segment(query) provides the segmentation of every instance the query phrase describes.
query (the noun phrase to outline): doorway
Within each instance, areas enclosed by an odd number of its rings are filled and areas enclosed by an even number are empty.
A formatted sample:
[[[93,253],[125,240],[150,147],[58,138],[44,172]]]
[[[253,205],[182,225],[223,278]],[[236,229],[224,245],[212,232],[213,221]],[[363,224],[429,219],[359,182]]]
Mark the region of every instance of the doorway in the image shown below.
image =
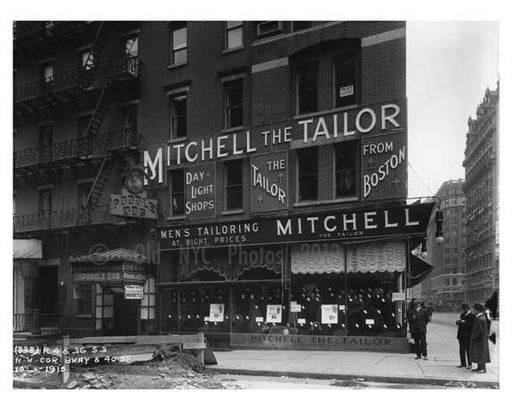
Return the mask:
[[[114,293],[114,309],[113,332],[114,335],[138,335],[138,326],[140,306],[140,300],[132,299],[125,299],[124,293]]]
[[[58,266],[47,266],[45,267],[39,267],[37,276],[34,280],[33,297],[33,308],[39,309],[41,314],[58,314]]]

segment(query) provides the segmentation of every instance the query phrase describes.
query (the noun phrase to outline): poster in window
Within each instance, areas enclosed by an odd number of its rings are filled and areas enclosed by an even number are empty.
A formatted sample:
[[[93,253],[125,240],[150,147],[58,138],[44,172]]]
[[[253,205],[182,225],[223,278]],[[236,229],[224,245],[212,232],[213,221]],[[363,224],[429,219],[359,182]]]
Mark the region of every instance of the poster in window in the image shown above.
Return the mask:
[[[281,323],[282,319],[282,306],[280,305],[267,305],[267,316],[266,321],[269,323]]]
[[[339,97],[341,98],[353,95],[354,93],[354,87],[353,85],[349,85],[347,86],[343,86],[339,87]]]
[[[224,320],[224,304],[210,304],[210,314],[209,316],[210,322],[223,322]]]
[[[321,323],[324,324],[337,324],[338,322],[338,305],[332,304],[328,304],[330,305],[321,305]]]
[[[293,300],[290,304],[290,312],[293,313],[300,313],[302,309],[302,306],[296,302],[293,302]]]

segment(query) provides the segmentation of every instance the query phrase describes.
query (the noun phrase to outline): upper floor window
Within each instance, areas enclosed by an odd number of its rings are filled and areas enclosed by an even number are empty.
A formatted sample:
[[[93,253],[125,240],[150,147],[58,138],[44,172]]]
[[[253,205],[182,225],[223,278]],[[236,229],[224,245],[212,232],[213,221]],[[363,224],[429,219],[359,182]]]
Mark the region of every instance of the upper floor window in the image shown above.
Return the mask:
[[[243,160],[233,160],[224,162],[224,172],[225,176],[224,180],[225,184],[225,209],[230,210],[243,209]]]
[[[257,23],[257,36],[259,37],[263,37],[275,35],[281,33],[282,33],[282,25],[281,21],[264,21]]]
[[[125,43],[125,54],[126,58],[138,57],[138,37],[139,36],[136,35],[126,38]]]
[[[45,83],[47,83],[53,81],[54,74],[54,70],[53,63],[45,63],[40,65],[40,80]]]
[[[337,198],[352,197],[357,196],[357,162],[358,154],[357,143],[355,140],[336,144],[334,147],[335,155],[335,194]]]
[[[297,86],[298,114],[302,114],[314,112],[318,111],[318,63],[314,61],[299,64],[297,75]]]
[[[171,59],[170,64],[175,65],[185,63],[187,62],[187,29],[185,21],[184,23],[173,23],[171,26],[170,40],[171,44]]]
[[[318,151],[316,147],[297,150],[298,172],[298,201],[314,200],[318,198]]]
[[[291,26],[291,31],[298,31],[313,27],[312,26],[312,21],[292,21]]]
[[[187,136],[187,93],[182,93],[178,94],[169,96],[170,114],[170,140],[174,139],[183,138]]]
[[[95,61],[94,54],[91,49],[84,51],[81,54],[81,65],[82,69],[86,71],[91,70],[94,66]]]
[[[185,212],[185,188],[184,169],[177,169],[170,172],[170,216],[183,216]]]
[[[225,116],[225,128],[231,128],[243,126],[243,79],[229,81],[224,83],[224,94]]]
[[[52,208],[52,189],[43,189],[39,191],[39,211],[40,215],[48,216],[51,212]]]
[[[226,24],[226,48],[231,49],[243,46],[243,21],[227,21]]]
[[[357,104],[357,51],[349,51],[337,56],[334,60],[334,83],[335,103],[335,107],[342,107],[348,105]]]

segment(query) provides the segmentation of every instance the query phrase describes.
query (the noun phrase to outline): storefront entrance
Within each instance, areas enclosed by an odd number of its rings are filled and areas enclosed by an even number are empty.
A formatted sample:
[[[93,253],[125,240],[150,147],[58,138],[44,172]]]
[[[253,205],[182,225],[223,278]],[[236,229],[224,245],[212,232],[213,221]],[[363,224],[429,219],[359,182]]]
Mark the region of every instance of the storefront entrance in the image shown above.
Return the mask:
[[[34,290],[33,297],[34,295],[33,308],[39,310],[41,314],[58,314],[58,266],[48,266],[46,267],[39,267],[37,276],[34,280],[33,287]]]
[[[116,293],[114,296],[114,308],[113,327],[112,331],[113,335],[134,335],[138,334],[138,325],[139,317],[140,301],[138,300],[125,299],[124,294],[122,293]]]

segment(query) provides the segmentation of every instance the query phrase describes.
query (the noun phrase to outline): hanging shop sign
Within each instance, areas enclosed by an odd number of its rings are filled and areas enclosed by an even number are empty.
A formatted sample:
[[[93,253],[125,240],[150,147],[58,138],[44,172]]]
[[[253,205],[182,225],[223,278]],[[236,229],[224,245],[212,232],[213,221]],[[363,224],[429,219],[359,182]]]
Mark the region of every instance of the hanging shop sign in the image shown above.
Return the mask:
[[[205,164],[198,166],[189,168],[185,170],[185,214],[192,219],[197,218],[209,218],[215,216],[216,212],[215,205],[216,207],[215,172],[215,164]]]
[[[286,210],[288,207],[288,151],[282,151],[263,155],[259,155],[251,157],[251,209],[252,213],[281,210]]]
[[[146,275],[140,273],[136,273],[119,271],[93,271],[87,272],[74,273],[73,277],[74,277],[75,282],[86,282],[90,283],[95,282],[123,282],[144,283],[146,279]]]
[[[160,250],[187,248],[220,247],[267,244],[317,242],[332,240],[347,240],[373,238],[387,236],[425,234],[435,202],[369,210],[348,210],[326,213],[320,213],[247,220],[243,221],[215,223],[183,226],[169,226],[157,228],[157,239],[160,243]]]
[[[367,200],[374,199],[403,197],[407,197],[407,152],[406,147],[407,141],[407,137],[405,133],[396,133],[390,135],[375,137],[367,137],[363,138],[361,143],[362,165],[362,177],[363,197]]]
[[[137,285],[125,285],[124,289],[125,291],[124,296],[125,294],[125,299],[143,299],[144,295],[143,286]]]
[[[277,150],[286,150],[290,148],[290,143],[296,141],[301,143],[303,147],[312,146],[329,142],[341,141],[347,138],[355,138],[369,136],[384,135],[405,130],[406,118],[406,103],[403,99],[388,102],[361,106],[354,109],[341,111],[330,114],[286,121],[279,125],[271,124],[260,126],[234,133],[195,140],[182,141],[151,147],[144,151],[143,159],[144,163],[144,185],[156,186],[165,184],[165,174],[167,168],[175,168],[188,167],[204,163],[209,163],[221,160],[243,158],[264,153],[268,154]],[[350,93],[352,89],[339,90],[345,94]]]
[[[157,210],[157,199],[148,199],[146,191],[139,194],[130,193],[127,189],[123,188],[120,194],[110,194],[110,214],[113,215],[126,217],[150,219],[158,219]]]

